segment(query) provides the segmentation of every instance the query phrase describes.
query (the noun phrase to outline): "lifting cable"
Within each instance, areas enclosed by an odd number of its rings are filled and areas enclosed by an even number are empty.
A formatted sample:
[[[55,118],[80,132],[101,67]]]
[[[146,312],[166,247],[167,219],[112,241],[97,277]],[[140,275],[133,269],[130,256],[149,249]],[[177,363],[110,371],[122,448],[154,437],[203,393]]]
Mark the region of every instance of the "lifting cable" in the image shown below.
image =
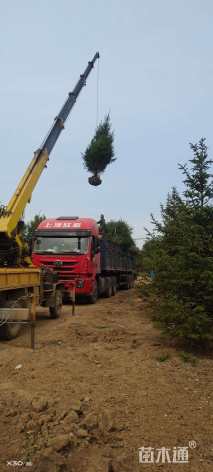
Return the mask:
[[[100,109],[100,58],[98,58],[97,65],[97,81],[96,98],[96,128],[97,128],[99,123]]]

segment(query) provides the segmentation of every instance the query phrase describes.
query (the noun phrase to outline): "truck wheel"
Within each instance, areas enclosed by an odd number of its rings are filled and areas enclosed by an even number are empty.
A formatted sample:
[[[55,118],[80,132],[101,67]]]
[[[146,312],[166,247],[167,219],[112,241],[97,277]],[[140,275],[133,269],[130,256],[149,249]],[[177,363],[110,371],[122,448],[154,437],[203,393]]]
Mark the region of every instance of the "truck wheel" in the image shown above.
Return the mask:
[[[21,329],[21,326],[17,324],[9,324],[5,323],[4,325],[0,326],[0,338],[2,339],[9,340],[13,339],[17,337]]]
[[[94,304],[95,304],[98,298],[98,288],[96,280],[95,282],[93,292],[92,294],[88,296],[88,299],[89,303]]]
[[[49,309],[50,317],[53,319],[59,318],[61,314],[62,308],[62,294],[61,290],[56,290],[55,293],[55,302],[54,306],[50,306]]]
[[[0,338],[5,340],[9,340],[13,339],[17,337],[21,330],[21,325],[17,323],[11,324],[13,323],[6,323],[0,326]],[[14,301],[8,301],[5,305],[5,307],[10,308],[17,308],[21,307],[21,305],[20,301],[16,300],[17,301],[13,300]]]
[[[112,281],[110,277],[107,277],[106,280],[106,285],[107,285],[104,295],[105,298],[108,298],[112,296]]]
[[[131,289],[134,288],[134,279],[132,276],[130,283],[130,287]]]
[[[129,277],[126,282],[122,284],[123,291],[124,290],[129,290],[130,288],[130,284]]]
[[[113,297],[116,293],[117,291],[117,283],[116,278],[113,278],[112,281],[112,295]]]

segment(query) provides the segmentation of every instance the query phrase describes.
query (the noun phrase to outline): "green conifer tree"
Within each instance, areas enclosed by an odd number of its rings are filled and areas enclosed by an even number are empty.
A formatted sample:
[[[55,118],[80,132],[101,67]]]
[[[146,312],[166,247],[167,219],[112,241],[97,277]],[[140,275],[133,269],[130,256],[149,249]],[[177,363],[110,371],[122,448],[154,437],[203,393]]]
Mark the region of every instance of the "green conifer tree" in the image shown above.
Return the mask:
[[[211,165],[213,162],[212,160],[208,158],[208,150],[205,138],[201,138],[199,142],[195,144],[190,143],[190,146],[193,153],[193,158],[188,161],[191,163],[191,169],[189,170],[188,166],[179,164],[179,167],[182,171],[185,177],[184,183],[186,187],[184,194],[187,202],[194,207],[198,208],[202,208],[207,205],[213,197],[213,184],[211,179],[212,175],[209,170]]]
[[[92,185],[100,185],[101,181],[100,174],[104,172],[107,166],[111,163],[115,161],[114,154],[113,140],[114,140],[113,132],[111,130],[110,116],[108,114],[102,123],[100,123],[96,130],[95,134],[85,152],[82,156],[84,163],[86,169],[93,174],[89,179],[89,183]]]
[[[190,146],[194,155],[190,162],[190,170],[187,165],[179,166],[184,175],[185,190],[183,200],[175,189],[169,194],[165,205],[161,205],[161,221],[157,221],[153,216],[154,232],[148,236],[153,243],[144,245],[142,253],[144,261],[154,267],[155,273],[153,284],[157,302],[155,306],[155,318],[161,325],[163,330],[189,343],[200,345],[209,342],[213,342],[213,318],[212,314],[213,296],[213,209],[210,201],[213,197],[212,186],[212,175],[210,171],[212,162],[208,157],[207,147],[203,138],[199,143]]]

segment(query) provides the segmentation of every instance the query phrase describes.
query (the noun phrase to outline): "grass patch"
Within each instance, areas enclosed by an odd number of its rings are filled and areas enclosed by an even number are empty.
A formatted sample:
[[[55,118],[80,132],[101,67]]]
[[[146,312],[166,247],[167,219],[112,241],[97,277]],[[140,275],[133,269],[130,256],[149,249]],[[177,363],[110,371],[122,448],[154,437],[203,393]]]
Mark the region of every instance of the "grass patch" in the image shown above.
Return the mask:
[[[95,327],[97,328],[95,329],[107,329],[112,328],[110,326],[100,325]]]
[[[170,355],[167,353],[163,354],[162,354],[157,357],[156,360],[161,363],[169,360],[170,359]]]
[[[187,352],[183,351],[179,354],[180,358],[184,363],[190,363],[192,365],[196,365],[197,363],[197,358],[191,354]]]

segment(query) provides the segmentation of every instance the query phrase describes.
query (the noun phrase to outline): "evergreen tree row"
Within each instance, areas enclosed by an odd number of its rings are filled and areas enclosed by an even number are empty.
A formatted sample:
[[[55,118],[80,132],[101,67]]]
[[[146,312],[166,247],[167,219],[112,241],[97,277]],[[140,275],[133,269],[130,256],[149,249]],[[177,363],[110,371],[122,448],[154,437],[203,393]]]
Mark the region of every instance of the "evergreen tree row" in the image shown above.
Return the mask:
[[[154,311],[154,316],[164,331],[191,344],[204,345],[213,342],[213,208],[212,204],[213,194],[213,183],[211,170],[212,160],[208,158],[208,151],[205,139],[201,138],[198,144],[190,144],[193,156],[188,165],[178,165],[184,176],[184,192],[182,197],[174,187],[167,198],[166,204],[161,206],[161,221],[156,220],[152,215],[153,231],[148,234],[148,239],[142,250],[142,263],[144,270],[154,273],[152,288],[155,302]]]

